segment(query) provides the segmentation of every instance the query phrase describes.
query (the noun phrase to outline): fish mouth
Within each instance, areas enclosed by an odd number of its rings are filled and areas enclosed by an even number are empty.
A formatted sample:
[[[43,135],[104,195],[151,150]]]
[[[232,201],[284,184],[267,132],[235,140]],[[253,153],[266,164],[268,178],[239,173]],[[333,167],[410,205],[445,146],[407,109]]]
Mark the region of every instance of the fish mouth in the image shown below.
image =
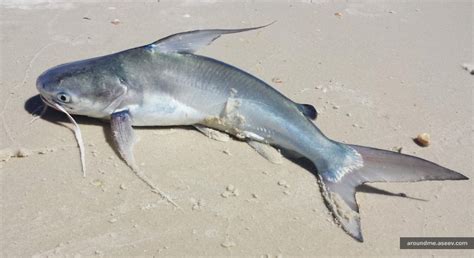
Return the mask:
[[[69,109],[71,108],[53,100],[48,100],[47,98],[40,94],[40,97],[43,102],[47,105],[55,109],[56,110],[61,111],[63,110],[58,109],[57,106],[59,106],[63,108],[64,109],[65,107]]]
[[[48,100],[42,95],[40,93],[40,97],[43,102],[47,105],[55,109],[57,109],[56,106],[57,104],[58,106],[58,103],[54,103],[54,104]]]
[[[64,109],[61,104],[53,100],[51,100],[51,101],[46,98],[42,95],[40,93],[40,97],[43,102],[48,106],[58,111],[64,112],[62,110],[58,108],[58,106],[62,107]]]

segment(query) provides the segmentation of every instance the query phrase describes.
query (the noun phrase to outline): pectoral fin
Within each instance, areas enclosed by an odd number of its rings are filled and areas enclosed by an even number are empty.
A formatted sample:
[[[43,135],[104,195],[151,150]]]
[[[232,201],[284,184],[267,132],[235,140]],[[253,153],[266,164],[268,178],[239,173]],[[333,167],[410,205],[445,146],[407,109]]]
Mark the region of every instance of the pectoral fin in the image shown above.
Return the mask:
[[[179,206],[166,194],[159,189],[139,168],[136,164],[135,159],[133,153],[133,147],[136,141],[135,140],[134,134],[132,126],[132,120],[129,112],[126,110],[113,113],[111,116],[111,126],[113,139],[115,143],[122,158],[133,171],[137,177],[149,186],[152,190],[154,192],[158,194],[167,201],[179,209]]]
[[[224,34],[237,33],[246,31],[259,29],[274,24],[270,22],[270,24],[262,26],[249,28],[235,29],[221,29],[201,30],[197,30],[185,32],[174,34],[159,40],[149,45],[148,46],[162,53],[193,53],[200,49],[200,48],[210,44],[219,37]]]
[[[115,143],[119,153],[124,161],[135,171],[138,171],[138,167],[136,164],[135,159],[133,153],[133,147],[135,143],[134,133],[132,126],[132,121],[130,115],[128,111],[122,111],[111,114],[111,126],[113,139]]]

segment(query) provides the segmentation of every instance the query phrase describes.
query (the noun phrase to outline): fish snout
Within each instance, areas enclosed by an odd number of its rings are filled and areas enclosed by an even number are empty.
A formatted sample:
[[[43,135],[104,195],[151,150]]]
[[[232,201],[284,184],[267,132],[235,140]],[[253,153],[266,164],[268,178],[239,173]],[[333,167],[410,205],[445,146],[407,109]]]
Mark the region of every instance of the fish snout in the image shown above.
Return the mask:
[[[50,93],[48,89],[48,84],[46,79],[43,72],[43,74],[38,77],[36,81],[36,87],[43,102],[50,106],[52,106],[50,103],[52,102],[51,99]]]
[[[40,94],[44,88],[44,85],[40,79],[39,77],[36,82],[36,87],[39,92]]]
[[[40,94],[44,93],[44,92],[46,89],[46,85],[44,75],[44,73],[42,74],[37,78],[36,83],[36,87]]]
[[[37,80],[36,81],[36,87],[38,91],[42,94],[46,94],[53,91],[53,89],[57,86],[59,81],[58,78],[57,74],[55,73],[55,69],[48,69],[38,76]]]

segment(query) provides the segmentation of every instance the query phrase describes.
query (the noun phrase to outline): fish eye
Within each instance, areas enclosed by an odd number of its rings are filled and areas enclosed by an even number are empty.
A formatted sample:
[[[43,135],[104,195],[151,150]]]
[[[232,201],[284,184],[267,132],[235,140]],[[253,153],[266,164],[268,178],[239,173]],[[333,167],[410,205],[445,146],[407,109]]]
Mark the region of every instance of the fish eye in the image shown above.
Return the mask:
[[[69,95],[63,92],[59,93],[58,93],[56,97],[57,97],[57,100],[61,102],[66,103],[70,102],[71,99]]]

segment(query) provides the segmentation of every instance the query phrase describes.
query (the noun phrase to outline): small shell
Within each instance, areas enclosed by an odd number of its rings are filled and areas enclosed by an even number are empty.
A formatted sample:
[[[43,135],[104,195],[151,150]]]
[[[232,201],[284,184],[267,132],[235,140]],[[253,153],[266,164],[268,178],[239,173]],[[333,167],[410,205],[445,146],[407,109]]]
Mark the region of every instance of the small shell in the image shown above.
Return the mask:
[[[422,147],[426,147],[430,145],[430,135],[427,133],[421,133],[414,139],[415,143]]]

